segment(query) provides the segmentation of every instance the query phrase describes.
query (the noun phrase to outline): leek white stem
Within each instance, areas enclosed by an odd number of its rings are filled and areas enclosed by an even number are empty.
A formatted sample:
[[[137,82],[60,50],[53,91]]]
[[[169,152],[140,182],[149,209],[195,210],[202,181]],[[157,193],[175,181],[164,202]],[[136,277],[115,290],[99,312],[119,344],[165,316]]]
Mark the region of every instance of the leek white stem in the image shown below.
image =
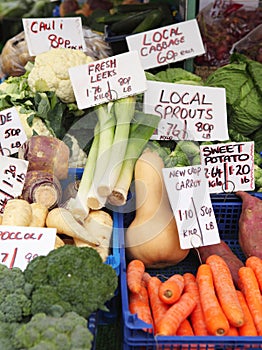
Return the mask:
[[[110,150],[110,154],[106,169],[101,179],[97,188],[98,195],[105,197],[109,196],[113,189],[120,173],[123,161],[124,161],[129,138],[130,124],[134,116],[135,110],[135,105],[136,99],[134,95],[114,101],[114,108],[116,123],[115,131],[112,146]]]
[[[157,127],[160,119],[158,116],[154,115],[146,114],[142,112],[136,112],[134,119],[130,127],[129,139],[126,151],[125,159],[122,166],[120,174],[112,192],[108,197],[108,202],[113,205],[120,206],[125,204],[127,199],[129,189],[133,178],[133,174],[134,168],[136,161],[140,156],[148,141],[151,137],[154,131]]]

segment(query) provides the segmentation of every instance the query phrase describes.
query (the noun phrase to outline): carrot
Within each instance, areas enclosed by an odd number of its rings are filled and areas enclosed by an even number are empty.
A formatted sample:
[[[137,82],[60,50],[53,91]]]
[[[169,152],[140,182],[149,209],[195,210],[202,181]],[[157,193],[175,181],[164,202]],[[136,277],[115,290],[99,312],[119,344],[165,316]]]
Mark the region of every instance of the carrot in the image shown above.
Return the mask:
[[[148,283],[151,278],[151,276],[148,272],[144,272],[142,278],[142,282],[147,288]]]
[[[131,314],[137,314],[138,318],[148,324],[153,325],[153,320],[149,303],[149,299],[148,294],[146,287],[142,286],[139,293],[129,292],[129,309]],[[153,332],[153,330],[149,328],[148,329],[144,328],[143,331]]]
[[[177,302],[170,306],[165,315],[160,321],[157,335],[168,336],[176,335],[177,330],[183,320],[184,320],[188,317],[196,306],[196,302],[193,298],[189,292],[182,294],[180,298]]]
[[[169,307],[169,305],[163,302],[159,297],[159,288],[162,283],[160,279],[156,276],[152,276],[148,282],[147,288],[148,290],[149,300],[154,322],[154,330],[155,334],[157,334],[160,320],[164,317]]]
[[[206,264],[201,264],[198,268],[196,276],[196,280],[199,288],[200,299],[208,332],[211,335],[215,335],[220,336],[224,335],[228,332],[229,328],[229,324],[228,320],[223,311],[219,303],[215,292],[212,274],[211,267]]]
[[[239,327],[244,324],[244,314],[238,299],[235,286],[233,280],[230,270],[227,264],[222,257],[215,254],[209,256],[206,260],[206,264],[210,266],[211,268],[215,290],[220,304],[224,313],[228,319],[231,326]]]
[[[240,327],[237,327],[230,325],[230,327],[227,333],[226,332],[226,336],[237,336],[239,335],[238,328]]]
[[[240,290],[237,290],[237,294],[243,311],[245,320],[244,325],[238,328],[239,334],[239,335],[244,336],[255,336],[259,335],[257,333],[256,327],[254,323],[254,321],[249,309],[245,298],[243,294]]]
[[[184,278],[179,274],[174,274],[161,284],[159,288],[159,298],[164,302],[168,304],[172,304],[176,302],[180,297],[183,291],[184,287]]]
[[[135,293],[139,293],[141,289],[142,285],[142,280],[145,269],[144,263],[141,260],[135,259],[129,262],[127,266],[126,276],[128,289],[132,292]]]
[[[180,324],[177,330],[177,331],[176,335],[185,336],[193,336],[194,334],[194,332],[190,322],[187,318],[180,323]]]
[[[194,331],[194,334],[198,336],[207,336],[208,334],[201,303],[200,300],[199,289],[196,280],[195,276],[192,273],[188,272],[189,273],[184,273],[183,278],[184,276],[184,291],[187,292],[191,293],[192,297],[196,300],[196,306],[189,317]]]
[[[246,259],[245,265],[252,268],[256,276],[259,286],[261,292],[262,294],[262,259],[256,256],[251,256]]]
[[[259,336],[262,336],[262,299],[261,294],[259,289],[259,285],[254,272],[251,267],[244,266],[239,269],[239,286],[244,295],[253,319]]]

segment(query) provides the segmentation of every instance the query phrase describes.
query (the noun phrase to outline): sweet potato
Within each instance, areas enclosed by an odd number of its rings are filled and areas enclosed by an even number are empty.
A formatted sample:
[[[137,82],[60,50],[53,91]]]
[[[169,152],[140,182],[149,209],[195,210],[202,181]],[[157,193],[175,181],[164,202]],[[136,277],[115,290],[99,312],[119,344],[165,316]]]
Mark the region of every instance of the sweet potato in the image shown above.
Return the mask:
[[[242,209],[241,214],[239,220],[239,229],[238,236],[239,244],[242,250],[246,257],[253,255],[262,258],[262,201],[261,199],[243,191],[237,191],[236,194],[238,196],[242,199]]]
[[[218,255],[224,259],[227,264],[229,268],[235,285],[238,286],[238,271],[240,267],[244,266],[244,264],[231,249],[225,241],[221,240],[220,243],[207,246],[203,246],[198,248],[198,251],[200,255],[201,261],[203,263],[205,263],[208,256],[215,254]]]

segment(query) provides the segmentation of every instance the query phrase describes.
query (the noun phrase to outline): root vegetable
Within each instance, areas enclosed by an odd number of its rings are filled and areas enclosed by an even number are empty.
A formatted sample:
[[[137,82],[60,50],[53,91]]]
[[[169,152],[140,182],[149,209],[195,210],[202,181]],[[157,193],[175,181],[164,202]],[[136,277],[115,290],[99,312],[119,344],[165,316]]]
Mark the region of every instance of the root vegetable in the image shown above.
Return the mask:
[[[25,180],[24,187],[22,193],[20,197],[26,200],[30,203],[39,203],[45,206],[49,209],[51,209],[58,205],[61,201],[62,197],[62,190],[61,185],[59,181],[56,176],[51,173],[41,170],[32,170],[27,172]]]
[[[70,151],[67,145],[62,141],[54,137],[50,136],[41,135],[37,135],[30,138],[19,148],[18,157],[25,160],[29,161],[28,171],[33,170],[43,170],[50,173],[55,175],[59,180],[66,179],[68,174]]]
[[[239,220],[239,244],[242,250],[246,257],[253,255],[262,258],[262,200],[246,192],[242,191],[237,191],[236,194],[238,196],[242,199],[242,209],[241,214]]]
[[[221,240],[220,243],[207,246],[198,247],[197,249],[200,255],[201,261],[203,263],[205,263],[207,258],[212,254],[216,254],[223,258],[224,260],[227,264],[230,270],[234,283],[237,288],[238,284],[239,275],[238,277],[238,271],[240,267],[244,266],[244,264],[234,253],[225,241]]]
[[[46,206],[45,206],[40,203],[31,203],[30,206],[31,206],[32,214],[32,219],[30,223],[30,226],[35,227],[45,227],[47,214],[48,214],[48,210]]]
[[[81,224],[76,220],[70,211],[64,208],[55,208],[50,210],[47,216],[46,221],[46,226],[56,228],[58,234],[64,234],[70,237],[76,238],[88,243],[92,246],[99,246],[99,242],[95,236],[95,232],[90,232]]]
[[[164,165],[162,158],[154,151],[146,149],[136,162],[134,174],[135,183],[136,205],[136,214],[134,219],[126,230],[125,241],[126,239],[126,251],[128,259],[140,259],[148,267],[156,268],[174,265],[183,260],[188,254],[189,250],[181,249],[179,239],[176,221],[173,214],[165,187],[162,172]]]
[[[101,210],[95,210],[90,212],[88,216],[83,220],[83,225],[88,232],[94,232],[97,239],[99,243],[99,247],[94,247],[100,255],[103,261],[106,260],[110,252],[110,246],[113,228],[113,221],[111,215],[104,210],[100,209]],[[87,242],[83,242],[81,239],[74,237],[74,242],[77,247],[86,246],[89,244]]]
[[[56,234],[55,243],[55,247],[54,248],[56,249],[65,245],[64,241],[57,235]]]
[[[30,226],[30,224],[32,220],[32,209],[30,205],[27,200],[21,199],[11,199],[9,200],[8,200],[5,206],[2,221],[2,225],[19,226]]]

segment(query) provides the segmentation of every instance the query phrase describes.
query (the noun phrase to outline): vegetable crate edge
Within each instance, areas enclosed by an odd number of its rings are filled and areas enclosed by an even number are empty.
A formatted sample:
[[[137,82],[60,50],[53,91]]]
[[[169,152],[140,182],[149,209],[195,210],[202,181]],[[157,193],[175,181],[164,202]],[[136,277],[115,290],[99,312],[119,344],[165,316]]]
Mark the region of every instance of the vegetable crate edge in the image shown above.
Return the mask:
[[[89,321],[89,328],[91,327],[93,334],[95,333],[95,327],[99,325],[106,325],[114,322],[117,316],[117,306],[116,299],[119,291],[117,287],[114,297],[105,304],[109,311],[99,310],[96,315],[92,315]],[[111,253],[106,259],[105,263],[112,266],[118,276],[120,275],[120,259],[119,236],[118,228],[119,226],[119,217],[116,212],[111,212],[113,219],[112,245]],[[61,182],[62,187],[66,187],[69,183],[79,179],[81,179],[83,172],[83,168],[69,168],[68,173],[68,178],[62,181]]]
[[[122,310],[123,324],[123,350],[130,350],[140,349],[147,350],[204,350],[225,350],[262,349],[262,337],[230,336],[201,336],[162,336],[154,337],[151,333],[143,331],[143,328],[148,328],[148,325],[141,320],[136,315],[129,313],[128,300],[128,296],[126,276],[126,262],[124,240],[124,229],[130,220],[130,214],[124,214],[120,213],[118,223],[122,229],[120,236],[120,269]],[[242,205],[241,201],[233,194],[223,194],[221,195],[211,195],[212,206],[217,220],[221,239],[225,240],[235,254],[243,261],[244,256],[238,243],[238,221],[241,213]],[[186,259],[175,266],[159,270],[155,269],[147,271],[152,275],[161,275],[168,277],[175,273],[181,273],[190,272],[195,274],[200,263],[198,256],[193,250]],[[254,193],[255,196],[262,199],[262,193]]]

